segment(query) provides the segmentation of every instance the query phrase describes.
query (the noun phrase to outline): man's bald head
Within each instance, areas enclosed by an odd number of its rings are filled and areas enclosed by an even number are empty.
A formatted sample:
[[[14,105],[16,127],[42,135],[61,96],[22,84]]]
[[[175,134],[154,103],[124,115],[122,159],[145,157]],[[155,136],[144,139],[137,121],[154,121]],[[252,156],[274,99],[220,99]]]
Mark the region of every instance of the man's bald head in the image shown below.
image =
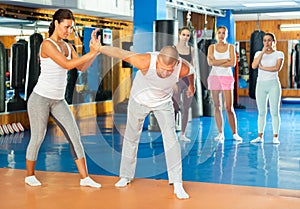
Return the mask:
[[[160,51],[159,55],[158,55],[160,59],[164,64],[168,65],[173,64],[177,62],[179,58],[179,54],[176,48],[172,46],[167,46],[163,47]]]

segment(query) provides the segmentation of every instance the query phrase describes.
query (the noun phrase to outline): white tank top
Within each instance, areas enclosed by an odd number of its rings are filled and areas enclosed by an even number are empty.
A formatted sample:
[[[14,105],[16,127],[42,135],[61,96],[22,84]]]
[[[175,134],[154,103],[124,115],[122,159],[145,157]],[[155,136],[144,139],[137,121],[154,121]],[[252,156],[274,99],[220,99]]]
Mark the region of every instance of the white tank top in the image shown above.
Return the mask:
[[[65,91],[67,82],[67,69],[62,68],[61,66],[56,63],[50,58],[44,58],[40,56],[40,58],[41,72],[36,85],[33,90],[36,93],[42,96],[47,98],[59,100],[64,99],[65,95]],[[71,50],[70,46],[66,43],[68,50],[68,55],[67,59],[70,60],[71,58]],[[48,40],[55,44],[58,50],[61,51],[60,47],[51,39],[49,38],[45,40]]]
[[[174,71],[170,76],[166,78],[162,78],[157,75],[156,67],[156,63],[158,52],[154,53],[151,53],[151,59],[149,69],[145,75],[140,71],[137,72],[132,85],[130,96],[138,103],[144,105],[148,107],[156,107],[167,102],[172,101],[173,90],[173,86],[178,82],[181,68],[182,64],[182,60],[183,59],[179,58],[180,61],[179,64],[175,66]]]
[[[233,76],[232,69],[232,67],[226,67],[216,66],[212,66],[212,69],[210,73],[211,76]],[[221,53],[216,51],[216,48],[214,43],[214,56],[216,60],[225,59],[230,59],[230,44],[228,44],[228,48],[225,52]]]

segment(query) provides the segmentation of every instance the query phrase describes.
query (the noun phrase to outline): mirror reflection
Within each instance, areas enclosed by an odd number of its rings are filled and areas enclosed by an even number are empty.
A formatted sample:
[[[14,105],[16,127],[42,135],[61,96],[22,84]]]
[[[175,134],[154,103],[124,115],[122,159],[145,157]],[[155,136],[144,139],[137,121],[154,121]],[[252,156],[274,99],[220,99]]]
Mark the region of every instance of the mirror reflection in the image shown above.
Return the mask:
[[[13,111],[26,110],[26,102],[36,83],[40,73],[39,58],[39,51],[40,45],[44,39],[48,37],[48,29],[51,22],[35,20],[35,21],[1,17],[0,20],[0,69],[1,67],[0,79],[0,113]],[[112,100],[112,96],[117,87],[117,82],[125,82],[128,84],[122,84],[124,88],[118,91],[116,101],[121,102],[128,98],[131,79],[131,67],[121,62],[114,63],[112,58],[103,55],[99,55],[85,74],[75,69],[68,71],[67,85],[65,97],[68,104],[78,104]],[[124,30],[119,28],[102,27],[99,33],[103,45],[114,45],[121,46],[126,49],[132,46],[132,31],[131,26]],[[89,51],[89,44],[91,32],[98,26],[78,24],[75,30],[66,41],[72,44],[80,57]],[[120,75],[119,71],[124,68],[130,68],[125,71]]]
[[[279,74],[280,81],[283,89],[300,89],[300,72],[299,57],[300,44],[299,40],[277,40],[277,50],[284,52],[285,56],[285,61],[282,69]],[[250,41],[242,41],[236,43],[238,55],[239,75],[239,89],[247,89],[249,86],[249,71],[251,70],[250,65]]]

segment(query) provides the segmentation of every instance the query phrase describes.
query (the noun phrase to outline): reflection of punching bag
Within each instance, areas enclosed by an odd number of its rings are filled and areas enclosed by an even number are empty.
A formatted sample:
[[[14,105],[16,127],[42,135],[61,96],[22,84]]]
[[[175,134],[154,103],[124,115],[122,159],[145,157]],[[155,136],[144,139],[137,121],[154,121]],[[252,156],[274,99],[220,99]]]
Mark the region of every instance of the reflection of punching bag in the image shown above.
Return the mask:
[[[295,69],[295,79],[296,87],[299,88],[300,88],[300,44],[296,44],[295,47],[294,63]]]
[[[293,49],[292,48],[290,59],[290,64],[291,62],[289,69],[289,86],[287,87],[292,88],[294,88],[294,84],[295,78],[294,80],[295,72],[295,61],[294,63],[296,51]]]
[[[67,82],[65,95],[65,99],[68,104],[72,104],[73,102],[72,103],[73,98],[73,94],[76,86],[76,82],[78,77],[78,72],[77,68],[75,68],[71,70],[68,70],[67,75]]]
[[[25,83],[25,78],[27,66],[28,52],[28,45],[27,41],[23,40],[19,40],[19,41],[12,45],[12,57],[11,76],[11,86],[16,89],[16,88],[20,89],[24,89]]]
[[[11,85],[14,89],[14,94],[9,100],[7,104],[7,111],[22,110],[26,110],[26,103],[23,98],[20,97],[20,91],[23,91],[25,86],[25,78],[27,66],[28,49],[28,45],[26,41],[24,40],[19,40],[18,42],[13,44],[12,47],[12,51],[11,72]]]
[[[249,94],[250,98],[255,99],[255,93],[257,77],[258,73],[258,69],[253,69],[252,66],[252,61],[253,63],[255,53],[263,48],[263,37],[265,34],[265,32],[259,30],[255,30],[251,35],[250,44],[250,62],[249,81]]]
[[[77,68],[72,68],[74,69],[68,70],[67,75],[67,82],[65,94],[65,99],[68,104],[72,104],[73,102],[73,94],[75,90],[76,84],[78,77],[78,72]],[[74,43],[71,43],[75,51],[76,51],[76,47],[75,47]],[[71,42],[67,39],[64,39],[65,42],[69,43]]]
[[[0,41],[0,112],[4,112],[5,110],[5,103],[6,93],[5,78],[5,74],[7,67],[6,52],[3,44]]]
[[[164,46],[171,45],[175,45],[177,44],[178,34],[178,21],[174,20],[156,20],[155,22],[154,20],[155,36],[154,44],[155,46],[155,51],[160,51]]]
[[[40,46],[43,40],[43,38],[41,34],[35,33],[30,36],[30,54],[29,67],[27,77],[27,82],[26,97],[25,95],[26,100],[28,99],[33,90],[33,89],[37,82],[40,74],[40,67],[39,56]]]

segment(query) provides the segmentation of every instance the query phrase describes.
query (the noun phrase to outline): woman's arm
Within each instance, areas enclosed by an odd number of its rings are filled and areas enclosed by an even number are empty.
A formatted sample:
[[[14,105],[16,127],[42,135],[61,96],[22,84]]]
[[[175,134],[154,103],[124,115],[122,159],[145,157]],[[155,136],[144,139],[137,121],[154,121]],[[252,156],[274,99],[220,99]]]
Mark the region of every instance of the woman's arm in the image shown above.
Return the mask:
[[[95,53],[94,56],[90,56],[90,59],[86,62],[85,63],[78,66],[75,68],[82,72],[85,72],[91,65],[99,53]],[[78,58],[78,54],[76,52],[73,48],[72,46],[72,59],[77,58]]]
[[[90,48],[90,52],[86,54],[79,58],[77,54],[73,48],[69,45],[71,48],[71,60],[68,60],[57,48],[51,41],[47,40],[46,40],[42,43],[41,50],[41,56],[45,58],[50,58],[56,63],[62,67],[69,70],[80,67],[84,66],[92,60],[94,60],[97,55],[99,54],[98,50],[100,47],[100,36],[97,40],[95,35],[97,30],[93,30],[91,37]]]
[[[209,66],[213,66],[214,65],[216,60],[215,59],[213,53],[214,55],[214,45],[210,45],[208,49],[207,59],[208,63]]]
[[[283,58],[281,58],[276,61],[276,65],[274,66],[268,67],[262,66],[264,65],[259,64],[259,66],[258,66],[260,70],[268,71],[272,72],[276,72],[281,70],[283,65]]]
[[[228,59],[218,59],[218,60],[213,56],[214,52],[214,45],[210,45],[208,49],[208,55],[207,60],[208,58],[208,64],[211,66],[231,67],[235,66],[236,59],[234,49],[232,45],[230,45],[230,58]]]
[[[195,91],[194,71],[194,67],[188,62],[186,60],[182,59],[182,64],[179,76],[181,78],[187,76],[188,76],[189,84],[188,90],[187,92],[187,96],[190,97],[194,95]]]
[[[258,68],[264,53],[268,50],[268,48],[264,46],[260,54],[256,57],[254,59],[252,63],[252,69],[254,69]]]
[[[263,55],[262,51],[258,56],[253,59],[252,65],[252,69],[254,69],[258,68],[262,58]]]
[[[234,46],[230,44],[230,58],[225,61],[227,62],[225,62],[219,66],[223,67],[234,67],[236,64],[236,55],[235,51]]]

